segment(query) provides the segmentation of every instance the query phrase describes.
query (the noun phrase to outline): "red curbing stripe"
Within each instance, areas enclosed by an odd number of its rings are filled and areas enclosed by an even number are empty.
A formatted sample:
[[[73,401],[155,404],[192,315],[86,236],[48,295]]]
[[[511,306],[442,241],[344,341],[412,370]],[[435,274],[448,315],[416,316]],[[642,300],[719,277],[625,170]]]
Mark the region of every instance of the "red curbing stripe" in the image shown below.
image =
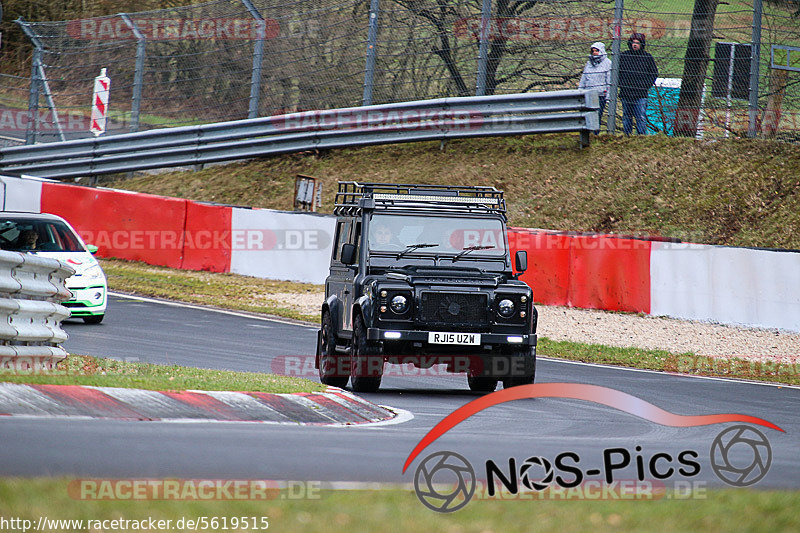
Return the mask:
[[[50,397],[63,407],[74,410],[76,415],[96,417],[122,418],[148,420],[148,417],[134,410],[128,405],[96,389],[73,385],[30,385],[30,387]]]
[[[331,412],[333,416],[336,416],[339,422],[356,424],[370,421],[370,418],[366,417],[359,413],[326,396],[318,393],[297,393],[298,396],[302,396],[319,405],[323,408]]]
[[[360,399],[341,392],[337,392],[333,390],[329,390],[328,394],[333,394],[352,404],[353,404],[353,409],[363,411],[380,417],[381,420],[392,418],[392,415],[385,410],[377,406],[375,406]]]
[[[230,406],[208,395],[199,392],[177,391],[160,391],[160,394],[187,405],[206,413],[210,419],[237,421],[253,421],[253,418],[234,409]]]
[[[284,396],[261,392],[248,392],[247,394],[257,399],[295,422],[301,423],[322,424],[331,424],[330,419]]]

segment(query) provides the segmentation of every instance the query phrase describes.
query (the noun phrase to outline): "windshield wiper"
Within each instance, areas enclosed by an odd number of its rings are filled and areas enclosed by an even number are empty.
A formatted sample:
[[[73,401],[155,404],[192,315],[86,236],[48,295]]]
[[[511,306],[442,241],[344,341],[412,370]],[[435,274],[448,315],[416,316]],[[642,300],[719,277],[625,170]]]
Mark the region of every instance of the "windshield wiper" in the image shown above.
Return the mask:
[[[491,249],[496,247],[493,246],[471,246],[463,248],[462,252],[453,257],[452,262],[456,262],[460,258],[465,255],[473,251],[478,250]]]
[[[408,245],[405,250],[401,252],[397,255],[396,259],[399,259],[408,253],[414,250],[421,248],[435,247],[440,245],[437,243],[418,243],[416,244]]]

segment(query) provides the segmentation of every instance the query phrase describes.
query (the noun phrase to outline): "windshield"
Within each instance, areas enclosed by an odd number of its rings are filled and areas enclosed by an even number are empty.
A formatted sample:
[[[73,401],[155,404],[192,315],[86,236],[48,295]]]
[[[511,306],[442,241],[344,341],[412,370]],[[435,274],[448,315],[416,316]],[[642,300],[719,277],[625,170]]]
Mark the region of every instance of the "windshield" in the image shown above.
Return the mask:
[[[5,218],[0,215],[0,246],[3,250],[25,252],[51,251],[62,252],[81,252],[86,251],[77,237],[63,222],[50,220],[17,218]]]
[[[370,221],[368,241],[370,250],[403,253],[413,253],[458,254],[466,248],[482,247],[473,251],[469,256],[478,255],[504,256],[506,252],[503,225],[499,219],[489,218],[475,218],[436,216],[418,216],[374,214]]]

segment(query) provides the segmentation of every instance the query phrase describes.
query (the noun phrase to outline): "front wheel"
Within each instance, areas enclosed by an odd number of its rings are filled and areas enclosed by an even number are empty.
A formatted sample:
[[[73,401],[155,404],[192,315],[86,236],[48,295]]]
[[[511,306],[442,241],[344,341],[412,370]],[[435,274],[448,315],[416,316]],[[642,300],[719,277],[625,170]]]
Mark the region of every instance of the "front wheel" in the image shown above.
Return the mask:
[[[321,324],[321,339],[319,369],[320,383],[327,385],[342,388],[346,387],[349,377],[349,368],[341,368],[345,358],[336,353],[336,339],[333,330],[332,321],[329,313],[323,313]]]
[[[104,317],[104,314],[99,314],[97,315],[91,315],[83,317],[83,321],[87,324],[99,324],[103,321]]]
[[[376,392],[380,387],[383,369],[383,356],[378,346],[368,341],[366,337],[366,328],[360,315],[355,318],[354,323],[351,356],[351,375],[350,379],[353,391],[360,392]]]
[[[512,362],[517,364],[511,368],[515,368],[518,374],[504,378],[503,383],[504,390],[515,386],[533,384],[535,379],[536,367],[536,357],[535,346],[515,353],[515,360]]]
[[[496,388],[498,383],[498,379],[485,376],[467,376],[469,389],[475,392],[493,392]]]

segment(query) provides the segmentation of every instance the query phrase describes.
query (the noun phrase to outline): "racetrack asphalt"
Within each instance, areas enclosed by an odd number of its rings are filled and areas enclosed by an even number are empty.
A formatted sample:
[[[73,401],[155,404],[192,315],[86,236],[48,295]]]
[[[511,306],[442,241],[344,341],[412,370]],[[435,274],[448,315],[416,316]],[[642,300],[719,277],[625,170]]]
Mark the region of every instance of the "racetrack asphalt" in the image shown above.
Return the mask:
[[[410,414],[402,424],[365,427],[286,426],[239,423],[206,423],[134,422],[114,420],[71,420],[4,417],[0,422],[0,441],[5,446],[0,475],[47,475],[224,478],[298,480],[411,482],[414,472],[402,473],[403,464],[419,441],[443,418],[481,395],[469,391],[464,375],[387,375],[379,393],[359,395],[376,404],[389,406]],[[576,453],[585,472],[606,469],[606,459],[616,448],[629,451],[631,462],[614,470],[614,479],[637,479],[637,456],[645,466],[659,453],[674,459],[684,452],[696,453],[699,471],[691,476],[672,476],[666,481],[725,486],[711,465],[713,441],[731,424],[690,427],[670,427],[594,402],[561,398],[522,399],[489,408],[466,419],[425,449],[416,464],[431,452],[446,450],[463,455],[479,472],[488,461],[507,466],[511,458],[521,463],[533,455],[553,459],[566,452]],[[113,296],[105,323],[93,327],[74,320],[65,323],[70,339],[63,345],[69,352],[231,370],[274,372],[288,369],[311,372],[305,365],[286,365],[313,356],[315,341],[315,327]],[[768,440],[771,453],[769,469],[757,488],[800,488],[800,388],[701,378],[565,362],[540,358],[536,383],[561,382],[597,385],[630,394],[667,411],[683,415],[738,413],[764,418],[785,431],[758,428]],[[752,462],[752,448],[733,450],[732,462]]]

